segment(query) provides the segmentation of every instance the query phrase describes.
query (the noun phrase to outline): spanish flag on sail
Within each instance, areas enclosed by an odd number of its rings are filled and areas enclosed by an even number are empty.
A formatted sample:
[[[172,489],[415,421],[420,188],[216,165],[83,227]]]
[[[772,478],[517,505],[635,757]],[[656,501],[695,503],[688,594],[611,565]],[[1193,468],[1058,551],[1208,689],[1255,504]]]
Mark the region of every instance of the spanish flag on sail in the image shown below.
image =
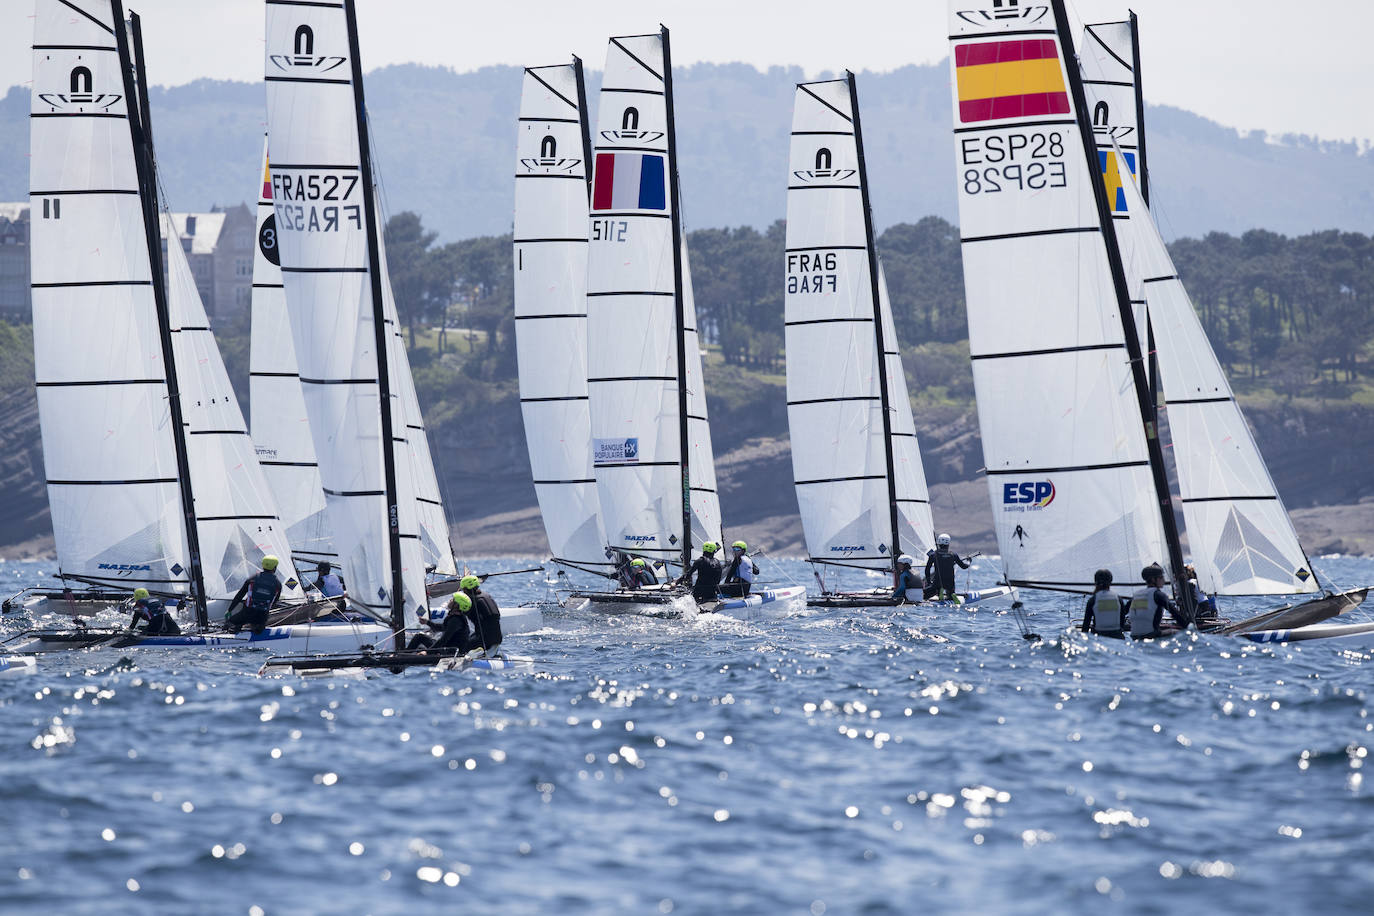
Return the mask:
[[[263,200],[272,200],[270,165],[267,157],[265,154],[264,159],[263,188],[261,198]]]
[[[1052,39],[1026,39],[961,44],[955,48],[955,59],[960,122],[965,123],[1069,113],[1070,105],[1061,69],[1056,42]]]

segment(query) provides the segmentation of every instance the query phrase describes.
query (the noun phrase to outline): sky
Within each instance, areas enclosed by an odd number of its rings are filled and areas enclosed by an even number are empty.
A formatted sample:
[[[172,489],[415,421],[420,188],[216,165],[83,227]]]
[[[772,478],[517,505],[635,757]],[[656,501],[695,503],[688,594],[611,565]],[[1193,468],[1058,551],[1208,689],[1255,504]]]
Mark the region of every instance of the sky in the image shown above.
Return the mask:
[[[947,57],[947,3],[939,0],[532,0],[481,4],[470,0],[357,0],[364,69],[411,61],[467,71],[494,64],[547,64],[578,54],[589,68],[600,69],[608,35],[649,32],[661,22],[671,27],[674,64],[741,61],[761,67],[799,65],[809,74],[843,69],[889,71],[905,65],[935,63]],[[1369,0],[1243,0],[1134,0],[1140,22],[1145,100],[1183,108],[1233,128],[1314,135],[1324,139],[1374,141],[1374,76],[1369,69],[1368,36],[1374,32],[1374,3]],[[262,0],[126,0],[126,7],[144,16],[145,50],[151,83],[175,87],[201,77],[250,81],[262,79]],[[32,0],[0,0],[0,88],[29,82]],[[1067,0],[1076,35],[1081,23],[1125,18],[1127,0]]]

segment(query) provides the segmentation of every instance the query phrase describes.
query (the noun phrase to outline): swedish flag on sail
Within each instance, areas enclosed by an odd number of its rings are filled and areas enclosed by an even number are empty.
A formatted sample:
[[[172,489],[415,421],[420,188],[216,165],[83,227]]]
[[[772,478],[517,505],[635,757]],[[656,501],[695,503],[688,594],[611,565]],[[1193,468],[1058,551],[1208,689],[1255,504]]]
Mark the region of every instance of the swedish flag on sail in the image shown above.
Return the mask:
[[[1117,157],[1112,154],[1114,150],[1098,149],[1099,167],[1108,195],[1108,199],[1114,214],[1123,214],[1127,212],[1127,207],[1123,184],[1124,180],[1130,180],[1121,174]],[[1136,172],[1136,153],[1122,151],[1121,155],[1124,159],[1132,177]]]

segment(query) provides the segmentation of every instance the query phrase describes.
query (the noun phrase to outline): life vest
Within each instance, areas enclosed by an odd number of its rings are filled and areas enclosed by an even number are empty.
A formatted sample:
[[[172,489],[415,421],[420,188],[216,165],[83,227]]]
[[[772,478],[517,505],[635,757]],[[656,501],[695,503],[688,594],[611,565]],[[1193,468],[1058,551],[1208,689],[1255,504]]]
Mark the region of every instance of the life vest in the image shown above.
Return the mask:
[[[1128,616],[1132,638],[1142,638],[1152,635],[1155,631],[1154,619],[1155,613],[1155,594],[1158,590],[1154,587],[1149,585],[1138,588],[1133,592],[1129,607]]]
[[[274,572],[263,570],[253,577],[252,582],[246,603],[249,608],[256,611],[268,611],[280,593],[280,585]]]
[[[1099,590],[1094,593],[1093,604],[1094,632],[1101,634],[1109,633],[1118,635],[1123,629],[1123,610],[1119,596],[1111,590]]]
[[[321,576],[317,579],[317,584],[324,596],[329,597],[338,597],[344,595],[345,592],[341,578],[332,572]]]

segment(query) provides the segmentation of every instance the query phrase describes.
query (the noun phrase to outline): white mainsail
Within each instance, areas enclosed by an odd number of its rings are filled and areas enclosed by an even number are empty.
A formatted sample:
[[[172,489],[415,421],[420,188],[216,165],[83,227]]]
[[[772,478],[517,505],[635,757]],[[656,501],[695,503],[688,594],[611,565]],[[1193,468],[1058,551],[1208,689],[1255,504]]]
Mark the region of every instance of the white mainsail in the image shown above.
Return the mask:
[[[304,592],[293,566],[286,532],[257,457],[173,220],[164,212],[161,220],[166,241],[167,299],[182,411],[206,594],[210,600],[231,598],[242,583],[260,569],[263,555],[279,557],[278,575],[283,581],[282,600],[299,600]]]
[[[602,524],[593,464],[587,377],[587,273],[590,143],[580,60],[569,64],[527,68],[523,76],[517,148],[514,227],[514,309],[521,406],[534,484],[549,545],[555,560],[602,571],[612,568],[603,553],[608,542]]]
[[[418,513],[404,424],[386,392],[395,382],[380,286],[379,248],[362,120],[362,90],[352,3],[326,4],[278,0],[267,6],[265,74],[272,151],[272,192],[292,334],[336,547],[349,579],[349,600],[377,614],[390,614],[393,622],[412,627],[425,596]]]
[[[1158,561],[1174,564],[1166,537],[1138,385],[1132,367],[1120,294],[1094,184],[1101,179],[1081,134],[1062,42],[1063,4],[1008,9],[993,0],[951,0],[949,17],[958,196],[971,353],[995,529],[1009,584],[1089,592],[1096,568],[1109,568],[1120,582],[1136,581],[1143,563]]]
[[[876,279],[871,268],[877,261],[866,204],[865,180],[852,77],[802,84],[796,88],[789,167],[785,297],[788,409],[795,485],[810,559],[890,570],[896,554],[933,547],[932,523],[925,480],[885,282],[880,266]]]
[[[263,154],[262,185],[257,205],[257,237],[251,301],[250,384],[251,433],[260,464],[287,529],[293,556],[304,562],[339,562],[329,530],[324,496],[295,355],[280,268],[279,248],[271,197],[271,182],[265,141]]]
[[[39,0],[35,9],[30,161],[32,290],[35,369],[49,503],[61,573],[99,584],[186,594],[190,564],[162,344],[129,113],[136,105],[128,96],[114,30],[120,27],[108,2]]]
[[[609,43],[596,133],[588,263],[588,380],[594,468],[607,540],[615,548],[664,560],[677,560],[700,538],[720,540],[720,526],[693,313],[676,201],[668,35],[666,29],[656,34],[612,38]],[[684,522],[684,499],[690,511],[691,523]]]
[[[1215,355],[1155,223],[1134,181],[1126,180],[1123,187],[1129,226],[1134,263],[1127,263],[1127,272],[1147,300],[1157,342],[1160,375],[1171,431],[1188,540],[1200,587],[1210,594],[1235,595],[1313,593],[1320,587],[1219,361]]]

